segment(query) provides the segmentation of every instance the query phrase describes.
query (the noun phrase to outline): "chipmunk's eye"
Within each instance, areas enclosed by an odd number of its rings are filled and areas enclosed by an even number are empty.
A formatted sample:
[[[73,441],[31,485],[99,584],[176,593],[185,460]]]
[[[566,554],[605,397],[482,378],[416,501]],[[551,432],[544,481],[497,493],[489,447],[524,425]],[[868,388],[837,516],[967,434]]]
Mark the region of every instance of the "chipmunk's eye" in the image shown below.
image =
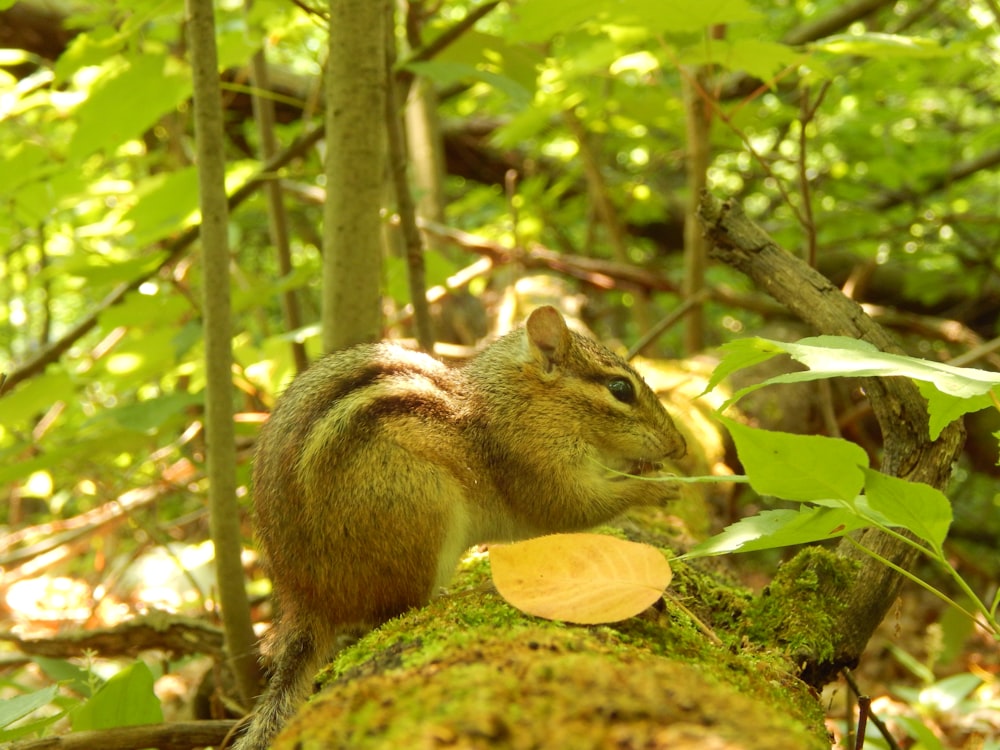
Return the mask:
[[[633,384],[628,378],[617,377],[612,379],[608,382],[607,386],[612,395],[619,401],[626,404],[631,404],[635,402],[636,396]]]

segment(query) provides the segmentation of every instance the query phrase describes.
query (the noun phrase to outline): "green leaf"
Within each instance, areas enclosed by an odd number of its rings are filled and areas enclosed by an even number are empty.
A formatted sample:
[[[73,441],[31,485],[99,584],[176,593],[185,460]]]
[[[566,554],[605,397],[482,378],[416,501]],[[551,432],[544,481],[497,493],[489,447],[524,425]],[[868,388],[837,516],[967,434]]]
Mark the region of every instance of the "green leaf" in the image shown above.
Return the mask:
[[[708,393],[733,372],[744,369],[768,360],[782,351],[773,342],[759,337],[752,337],[730,341],[719,347],[719,352],[723,354],[723,358],[716,366],[703,393]],[[755,387],[763,387],[763,383]],[[737,400],[734,395],[733,401]]]
[[[157,174],[138,183],[135,190],[138,200],[122,217],[120,221],[130,225],[128,239],[132,247],[141,247],[182,230],[197,218],[198,198],[197,167],[191,166],[168,173]]]
[[[844,337],[821,336],[803,339],[793,344],[774,343],[796,360],[808,367],[816,377],[841,376],[902,376],[932,383],[939,391],[965,399],[984,394],[1000,384],[1000,374],[972,368],[960,368],[928,360],[881,352],[866,342]]]
[[[745,469],[752,487],[757,493],[797,501],[811,501],[835,497],[851,504],[865,482],[860,468],[868,466],[868,456],[862,448],[845,440],[823,436],[803,435],[753,429],[728,418],[720,418],[732,435],[739,458]]]
[[[27,141],[14,144],[4,152],[0,165],[0,191],[12,198],[19,187],[41,176],[52,173],[57,167],[52,161],[52,153],[43,146]]]
[[[99,316],[99,323],[102,329],[109,330],[119,326],[143,326],[149,324],[176,324],[187,314],[191,314],[191,302],[180,295],[170,295],[165,293],[149,294],[132,293],[127,295],[121,302],[102,311]],[[128,280],[134,277],[134,272],[127,275],[123,280]]]
[[[700,42],[684,49],[679,58],[682,63],[691,65],[710,64],[720,65],[734,71],[743,71],[763,81],[769,81],[778,73],[799,60],[803,60],[806,56],[783,44],[755,39],[715,40],[710,44]]]
[[[597,18],[604,10],[608,4],[607,0],[578,0],[572,3],[559,3],[548,0],[524,0],[511,9],[511,15],[515,20],[507,37],[509,41],[529,43],[543,42],[557,34],[573,28],[583,22]]]
[[[956,49],[943,47],[935,40],[927,38],[905,36],[873,32],[858,34],[846,34],[830,36],[819,40],[809,45],[810,49],[841,55],[862,56],[881,59],[900,58],[934,58],[955,55]]]
[[[863,468],[865,479],[865,496],[868,506],[881,515],[892,525],[902,526],[930,544],[938,555],[942,555],[942,546],[952,521],[952,509],[949,500],[938,490],[928,485],[890,476],[868,468]]]
[[[191,405],[200,403],[204,400],[200,394],[194,394],[179,392],[155,398],[106,410],[104,414],[105,418],[114,419],[119,425],[135,432],[148,433],[160,427],[172,417],[182,414]]]
[[[681,558],[700,557],[736,552],[756,551],[829,540],[870,524],[847,508],[803,506],[798,510],[766,510],[729,526],[720,533],[698,544]]]
[[[32,656],[33,662],[43,671],[48,678],[70,688],[74,692],[82,696],[90,697],[92,691],[91,687],[92,681],[96,679],[98,683],[103,684],[102,680],[95,674],[67,660],[39,656]]]
[[[897,716],[896,719],[903,727],[909,737],[915,739],[918,743],[913,747],[917,747],[921,750],[946,750],[944,745],[935,733],[924,724],[921,719],[909,716]]]
[[[8,426],[21,425],[30,420],[36,419],[45,413],[58,401],[70,401],[76,398],[76,389],[72,378],[66,371],[57,367],[52,367],[44,374],[23,383],[12,392],[5,395],[0,402],[3,415],[3,423]]]
[[[795,360],[808,367],[808,371],[782,374],[740,390],[722,407],[727,407],[749,393],[767,385],[808,381],[831,377],[884,377],[899,376],[930,384],[940,393],[936,395],[926,389],[921,390],[928,399],[931,438],[935,440],[946,425],[963,414],[992,406],[990,391],[1000,385],[1000,374],[973,368],[961,368],[927,360],[882,352],[867,342],[847,337],[819,336],[790,343],[761,339],[748,339],[753,343],[734,348],[740,354],[730,364],[723,360],[726,367],[718,377],[714,372],[710,385],[741,366],[740,355],[749,364],[754,364],[753,351],[778,351],[787,353]]]
[[[579,0],[573,3],[562,3],[549,0],[525,0],[515,6],[512,13],[516,20],[507,38],[530,44],[545,41],[558,34],[564,33],[584,23],[593,22],[609,26],[638,26],[652,33],[685,33],[698,32],[717,24],[729,24],[759,20],[760,14],[745,0],[705,0],[699,3],[692,0],[632,0],[624,3],[617,0]]]
[[[989,393],[983,395],[963,398],[944,393],[936,388],[931,382],[918,382],[917,386],[920,392],[928,400],[929,425],[929,433],[931,440],[936,440],[944,429],[952,422],[968,413],[979,411],[994,406],[993,399]]]
[[[64,716],[66,712],[62,711],[61,712],[30,721],[9,729],[0,729],[0,742],[7,743],[31,736],[42,736],[45,729],[56,722]],[[9,746],[5,744],[4,747]]]
[[[642,17],[660,20],[665,31],[674,33],[681,32],[696,32],[718,24],[730,24],[760,20],[760,14],[747,0],[704,0],[700,2],[695,0],[646,0],[640,4],[646,10]]]
[[[188,75],[184,75],[177,64],[164,55],[145,54],[129,60],[122,70],[113,73],[100,82],[76,111],[77,128],[70,142],[69,153],[72,159],[80,161],[96,151],[112,151],[127,141],[137,137],[154,124],[160,117],[176,108],[178,104],[190,95],[191,83]]]
[[[8,699],[0,701],[0,728],[5,728],[51,702],[55,696],[58,688],[55,684],[42,689]]]
[[[50,266],[45,275],[50,278],[71,275],[83,278],[91,285],[111,285],[146,277],[162,264],[166,251],[160,251],[125,260],[115,260],[96,254],[89,255],[79,254],[69,257],[66,261]]]
[[[162,707],[153,690],[154,678],[148,666],[138,659],[108,680],[95,694],[92,698],[71,714],[73,731],[95,730],[143,724],[159,723],[163,721]]]
[[[982,678],[974,674],[966,672],[945,677],[920,691],[919,702],[921,706],[929,707],[938,712],[948,712],[955,711],[983,682]]]

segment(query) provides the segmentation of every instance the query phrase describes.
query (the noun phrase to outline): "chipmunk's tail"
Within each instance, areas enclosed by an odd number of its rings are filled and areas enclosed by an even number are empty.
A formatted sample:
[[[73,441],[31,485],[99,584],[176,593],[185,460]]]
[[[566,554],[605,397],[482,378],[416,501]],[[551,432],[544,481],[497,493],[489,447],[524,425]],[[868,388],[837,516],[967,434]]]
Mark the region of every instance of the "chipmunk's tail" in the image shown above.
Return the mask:
[[[268,686],[259,699],[246,731],[233,746],[233,750],[267,750],[274,737],[312,691],[312,679],[329,655],[328,648],[317,642],[317,635],[314,631],[306,629],[289,632],[279,626],[271,637],[273,669]]]

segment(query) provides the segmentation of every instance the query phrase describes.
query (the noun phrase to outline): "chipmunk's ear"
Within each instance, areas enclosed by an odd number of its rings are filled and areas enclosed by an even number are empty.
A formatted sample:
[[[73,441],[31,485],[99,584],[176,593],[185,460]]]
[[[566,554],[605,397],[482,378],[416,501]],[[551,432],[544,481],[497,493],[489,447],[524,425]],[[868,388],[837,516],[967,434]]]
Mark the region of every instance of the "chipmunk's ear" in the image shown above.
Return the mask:
[[[529,316],[525,325],[526,337],[530,353],[535,359],[541,363],[546,371],[552,370],[554,366],[564,361],[565,357],[570,345],[571,338],[569,330],[563,318],[557,310],[550,306],[544,306],[536,309]]]

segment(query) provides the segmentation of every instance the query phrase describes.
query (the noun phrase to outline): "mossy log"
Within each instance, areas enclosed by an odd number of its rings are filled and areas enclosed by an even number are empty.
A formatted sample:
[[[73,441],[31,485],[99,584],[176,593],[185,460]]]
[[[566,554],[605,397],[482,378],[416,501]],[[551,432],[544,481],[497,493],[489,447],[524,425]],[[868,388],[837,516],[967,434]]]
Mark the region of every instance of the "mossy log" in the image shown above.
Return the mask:
[[[585,748],[758,749],[781,747],[827,750],[830,745],[818,696],[794,675],[795,666],[781,654],[739,648],[751,598],[745,591],[722,584],[690,567],[677,562],[672,594],[640,616],[609,626],[572,626],[525,616],[503,601],[488,583],[486,558],[469,563],[448,595],[390,622],[341,653],[321,679],[324,689],[292,720],[275,742],[275,750],[314,750],[333,748]]]

